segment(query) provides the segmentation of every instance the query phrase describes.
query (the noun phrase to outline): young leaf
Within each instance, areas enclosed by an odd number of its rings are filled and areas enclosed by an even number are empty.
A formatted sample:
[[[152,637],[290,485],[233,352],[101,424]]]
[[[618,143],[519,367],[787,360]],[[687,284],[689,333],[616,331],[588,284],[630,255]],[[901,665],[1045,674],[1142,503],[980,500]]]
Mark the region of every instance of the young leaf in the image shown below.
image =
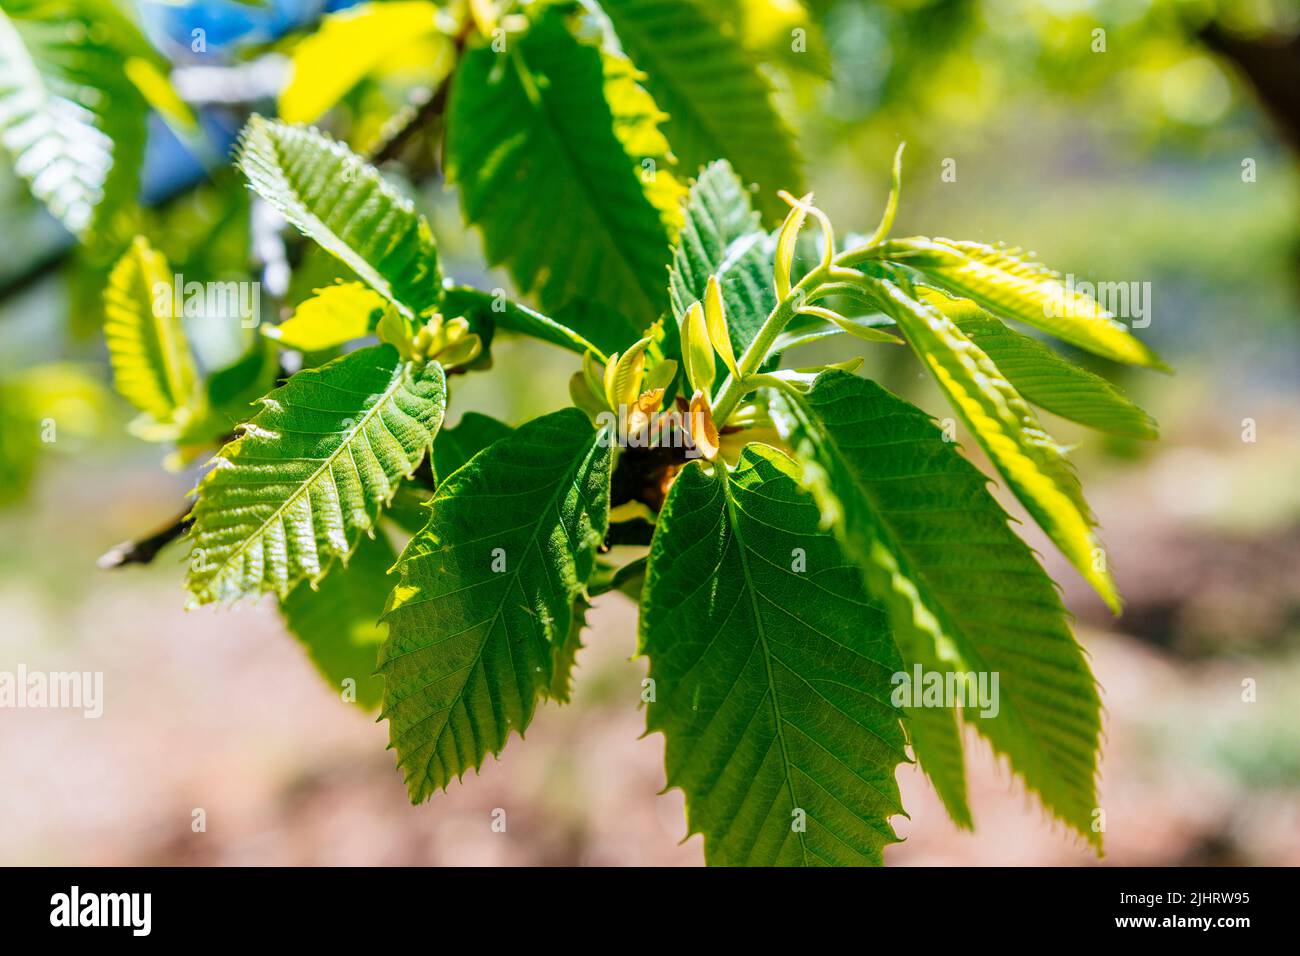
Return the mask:
[[[300,582],[280,601],[287,628],[304,646],[317,669],[336,693],[343,694],[350,688],[354,691],[356,703],[368,711],[378,709],[382,698],[383,682],[375,673],[379,648],[388,630],[380,621],[387,595],[393,583],[386,575],[397,559],[393,547],[383,535],[362,536],[346,567],[334,568],[316,587],[307,581]]]
[[[437,4],[424,0],[400,0],[400,2],[368,3],[323,17],[317,30],[296,43],[290,54],[291,77],[279,94],[278,113],[286,123],[314,123],[368,75],[396,53],[421,39],[439,36]],[[451,65],[451,40],[443,37],[444,59]]]
[[[653,123],[640,104],[606,100],[601,52],[574,39],[557,12],[542,13],[524,35],[511,39],[507,53],[497,53],[487,44],[468,50],[458,70],[449,107],[446,152],[447,177],[458,185],[466,218],[482,228],[489,261],[506,265],[522,290],[535,291],[543,308],[553,311],[577,294],[621,311],[645,328],[662,312],[662,276],[669,237],[659,210],[649,199],[636,170],[641,157],[631,155],[615,131],[617,116],[642,115],[642,122]]]
[[[339,259],[411,321],[439,305],[442,289],[435,242],[426,220],[415,211],[414,205],[389,186],[378,172],[343,146],[313,129],[294,127],[253,115],[242,133],[238,163],[253,188],[303,233]]]
[[[504,747],[512,731],[524,732],[532,718],[538,697],[549,691],[571,627],[574,601],[582,591],[607,528],[611,445],[577,409],[566,409],[532,421],[484,450],[441,484],[431,506],[429,525],[408,544],[397,565],[400,576],[385,616],[391,631],[380,657],[386,684],[383,714],[390,722],[390,736],[412,800],[418,803]]]
[[[385,299],[361,283],[340,283],[315,290],[314,296],[298,305],[293,316],[278,325],[261,325],[262,333],[286,348],[309,352],[317,352],[337,347],[370,334],[374,329],[385,306]]]
[[[754,210],[747,190],[724,159],[710,164],[689,189],[683,224],[674,247],[669,279],[669,292],[674,316],[679,325],[691,303],[705,299],[709,277],[716,275],[722,287],[724,309],[734,352],[741,355],[776,304],[773,288],[773,261],[774,240],[760,228],[758,215]],[[669,331],[676,332],[677,328],[669,322]]]
[[[1100,705],[1094,679],[1072,633],[1055,587],[1030,550],[1009,528],[1007,515],[986,490],[987,479],[957,451],[925,413],[869,381],[842,372],[827,371],[800,402],[778,394],[775,419],[805,465],[803,477],[848,555],[864,569],[868,588],[885,605],[904,660],[921,661],[927,669],[999,675],[999,709],[995,717],[963,709],[963,720],[979,730],[1053,813],[1099,848],[1101,835],[1092,829],[1100,729]]]
[[[698,0],[603,0],[600,6],[610,18],[624,52],[648,75],[644,83],[668,117],[665,129],[683,168],[691,174],[719,157],[734,157],[740,176],[759,185],[759,202],[767,214],[777,219],[783,209],[775,194],[778,189],[801,190],[801,165],[789,129],[773,105],[771,86],[733,32],[727,30]]]
[[[989,358],[939,310],[913,299],[889,280],[866,278],[867,287],[874,290],[883,308],[895,321],[962,419],[1014,493],[1044,531],[1117,614],[1121,605],[1119,595],[1105,561],[1097,558],[1105,553],[1094,531],[1096,522],[1083,496],[1077,475],[1054,440],[1043,430],[1034,413]]]
[[[1119,362],[1167,370],[1161,359],[1093,298],[1065,285],[1056,273],[1008,248],[942,239],[911,238],[884,244],[883,254],[915,268],[935,284],[957,296],[969,298],[995,314],[1021,321],[1077,346]]]
[[[137,237],[114,267],[105,290],[105,319],[104,332],[117,390],[157,425],[180,429],[202,412],[196,372],[181,317],[174,308],[173,274],[164,256],[152,248],[144,237]]]
[[[63,0],[57,4],[32,0],[7,0],[0,12],[0,141],[14,159],[16,172],[30,183],[31,190],[69,230],[83,239],[116,232],[111,221],[118,211],[134,203],[143,159],[147,104],[123,70],[124,63],[134,56],[153,59],[157,56],[135,26],[110,0]]]
[[[401,480],[414,470],[431,446],[445,413],[446,393],[443,370],[433,361],[418,369],[401,362],[394,348],[380,345],[354,351],[319,368],[303,370],[263,399],[263,408],[221,452],[197,489],[188,587],[195,605],[270,591],[283,595],[302,580],[319,580],[329,568],[331,557],[347,557],[363,533],[370,531]]]
[[[955,299],[937,293],[926,297],[926,301],[946,314],[971,341],[994,361],[999,370],[1023,397],[1044,410],[1103,432],[1131,438],[1154,440],[1159,436],[1155,420],[1107,380],[1061,357],[1044,343],[1014,330],[970,301]]]
[[[866,598],[858,571],[846,560],[834,538],[820,530],[818,508],[797,483],[798,467],[777,450],[753,443],[745,448],[732,475],[708,474],[699,462],[688,464],[675,480],[656,527],[641,607],[640,650],[649,656],[656,697],[647,709],[647,731],[665,734],[667,783],[686,793],[688,832],[703,832],[707,862],[725,865],[881,864],[883,846],[898,841],[888,818],[903,812],[894,774],[905,758],[898,712],[891,706],[891,676],[901,667],[883,613]]]

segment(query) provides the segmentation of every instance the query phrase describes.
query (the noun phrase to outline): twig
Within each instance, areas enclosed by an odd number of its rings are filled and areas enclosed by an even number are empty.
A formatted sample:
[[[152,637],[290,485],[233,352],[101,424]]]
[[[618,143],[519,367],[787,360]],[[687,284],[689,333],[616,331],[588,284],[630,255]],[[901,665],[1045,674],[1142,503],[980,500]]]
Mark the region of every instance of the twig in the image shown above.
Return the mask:
[[[113,547],[98,559],[97,566],[103,569],[111,569],[131,564],[150,564],[165,546],[187,533],[194,522],[187,509],[166,526],[149,536],[138,540],[127,540]]]

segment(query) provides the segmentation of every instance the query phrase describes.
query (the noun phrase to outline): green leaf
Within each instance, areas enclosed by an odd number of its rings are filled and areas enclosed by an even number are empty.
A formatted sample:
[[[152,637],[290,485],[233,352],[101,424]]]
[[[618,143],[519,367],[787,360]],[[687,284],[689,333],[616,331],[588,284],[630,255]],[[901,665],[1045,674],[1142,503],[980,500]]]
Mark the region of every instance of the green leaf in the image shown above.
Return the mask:
[[[151,247],[144,237],[138,237],[113,268],[105,292],[105,315],[104,332],[117,391],[157,425],[176,431],[202,412],[197,375],[181,317],[174,308],[173,275],[165,257]]]
[[[513,429],[508,425],[484,414],[471,411],[465,413],[456,426],[443,429],[433,450],[433,468],[440,483],[458,470],[479,452],[490,445],[512,433]]]
[[[912,298],[890,280],[868,278],[864,280],[899,327],[953,406],[1017,497],[1048,536],[1117,614],[1121,601],[1105,560],[1105,552],[1094,532],[1096,521],[1084,498],[1077,475],[1054,440],[1042,428],[1032,410],[988,356],[975,346],[943,312]]]
[[[684,222],[673,250],[669,276],[670,299],[678,328],[691,302],[703,300],[710,275],[719,276],[733,350],[739,356],[751,342],[776,303],[773,279],[774,239],[759,227],[759,217],[752,207],[750,195],[725,159],[709,164],[689,190]]]
[[[785,210],[776,193],[782,189],[803,194],[800,163],[790,131],[773,104],[771,87],[737,37],[697,0],[602,0],[601,7],[611,19],[624,52],[647,74],[646,88],[669,117],[664,128],[683,169],[691,175],[718,157],[731,157],[744,180],[758,183],[760,204],[767,215],[778,220]]]
[[[1105,379],[1061,357],[1044,343],[1014,330],[970,301],[953,299],[941,294],[926,297],[927,302],[944,312],[974,344],[993,360],[999,370],[1021,395],[1033,404],[1062,417],[1104,432],[1125,437],[1152,440],[1158,439],[1158,427],[1154,419]]]
[[[293,47],[290,56],[290,79],[279,94],[278,113],[286,123],[314,123],[367,76],[391,57],[422,38],[438,35],[438,5],[424,0],[402,0],[402,2],[369,3],[323,17],[317,30]]]
[[[555,345],[581,355],[591,351],[603,362],[607,359],[607,353],[579,332],[563,323],[526,306],[495,294],[464,286],[453,286],[447,290],[445,306],[448,314],[475,314],[499,327]]]
[[[800,403],[778,395],[775,409],[778,426],[804,463],[803,478],[847,552],[865,571],[868,588],[885,606],[905,661],[919,661],[927,668],[966,673],[999,674],[999,711],[992,717],[965,708],[961,715],[1002,753],[1049,810],[1099,848],[1101,835],[1092,829],[1100,729],[1098,691],[1081,649],[1074,639],[1056,589],[1028,547],[1009,528],[1007,515],[987,491],[987,479],[945,440],[928,415],[871,382],[843,372],[826,371]]]
[[[436,246],[427,222],[417,213],[412,203],[387,184],[379,172],[345,147],[313,129],[294,127],[253,115],[242,133],[238,163],[253,188],[303,233],[339,259],[411,321],[437,307],[442,291]]]
[[[649,656],[656,700],[647,707],[647,730],[665,733],[667,784],[685,791],[689,832],[703,832],[707,862],[726,865],[881,864],[883,846],[898,841],[888,818],[903,811],[894,777],[896,765],[906,760],[898,712],[891,705],[890,677],[901,668],[883,613],[867,599],[858,570],[847,561],[835,539],[819,529],[819,509],[797,483],[798,467],[777,450],[752,443],[743,450],[733,475],[708,474],[698,461],[687,465],[675,480],[657,524],[642,601],[640,649]]]
[[[506,265],[521,290],[536,293],[543,309],[552,312],[580,294],[620,311],[644,328],[662,312],[662,279],[670,236],[660,211],[648,198],[637,169],[640,158],[631,154],[614,130],[618,115],[642,115],[641,123],[652,123],[639,102],[608,101],[602,91],[604,68],[601,53],[572,37],[555,12],[542,15],[524,35],[510,40],[507,53],[494,53],[490,46],[476,46],[465,54],[452,89],[446,144],[447,177],[459,186],[465,217],[482,228],[488,260]],[[660,168],[653,179],[671,175]]]
[[[134,205],[143,158],[147,104],[122,67],[132,57],[157,57],[132,22],[107,0],[6,0],[0,15],[0,141],[13,157],[16,171],[29,182],[32,191],[71,232],[84,239],[117,232],[116,213]]]
[[[390,721],[390,740],[413,802],[419,802],[503,748],[513,730],[523,733],[532,719],[538,697],[549,692],[572,622],[574,601],[581,593],[607,529],[611,446],[577,409],[566,409],[532,421],[486,449],[442,482],[433,500],[428,526],[409,543],[398,564],[400,578],[385,615],[391,631],[381,653],[381,669],[386,681],[383,715]]]
[[[1058,274],[1021,255],[1019,250],[970,242],[941,239],[910,238],[890,242],[881,247],[881,256],[906,263],[947,292],[972,300],[997,315],[1021,321],[1086,350],[1123,363],[1168,370],[1160,358],[1093,298],[1065,285]]]
[[[323,578],[332,557],[346,557],[375,522],[403,478],[410,475],[431,446],[445,413],[446,391],[443,370],[433,361],[419,369],[400,362],[395,350],[383,344],[358,350],[315,369],[305,369],[263,399],[263,408],[217,456],[213,468],[199,484],[193,514],[191,566],[187,583],[194,605],[271,591],[283,596],[300,581]]]
[[[373,537],[362,536],[346,567],[335,567],[315,586],[305,580],[291,590],[280,603],[288,629],[303,644],[315,666],[336,693],[345,693],[345,681],[352,681],[356,703],[368,711],[378,709],[382,698],[383,680],[375,674],[378,652],[388,630],[379,620],[392,584],[386,574],[397,558],[392,546],[382,534]]]
[[[361,283],[340,283],[315,290],[315,295],[298,305],[293,316],[278,325],[261,325],[262,334],[286,348],[309,352],[318,352],[338,347],[372,333],[385,306],[385,299]]]
[[[964,747],[957,713],[954,708],[938,707],[908,707],[906,711],[906,728],[914,755],[934,787],[951,819],[959,828],[971,830],[975,827],[968,803],[965,775]],[[905,667],[918,661],[908,662],[905,654]]]

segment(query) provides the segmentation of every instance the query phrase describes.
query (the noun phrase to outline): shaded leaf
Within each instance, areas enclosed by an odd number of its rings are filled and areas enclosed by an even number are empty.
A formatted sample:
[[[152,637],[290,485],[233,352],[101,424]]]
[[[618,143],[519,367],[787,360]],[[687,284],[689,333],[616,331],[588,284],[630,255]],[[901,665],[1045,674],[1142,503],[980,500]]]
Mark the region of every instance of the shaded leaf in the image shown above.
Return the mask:
[[[569,408],[532,421],[483,451],[441,483],[430,508],[429,525],[409,542],[397,565],[400,576],[385,616],[391,631],[380,658],[386,683],[383,715],[390,721],[390,737],[412,801],[418,803],[504,747],[512,731],[524,732],[533,717],[538,697],[549,692],[572,622],[573,602],[581,593],[607,526],[611,448],[580,411]]]
[[[1093,678],[1055,588],[1028,547],[1009,528],[1007,515],[986,490],[987,479],[946,440],[927,414],[872,383],[841,371],[822,372],[803,402],[776,399],[777,423],[804,463],[803,478],[847,552],[865,571],[868,588],[885,606],[903,658],[941,672],[999,674],[999,710],[995,717],[964,709],[961,715],[1002,753],[1049,810],[1099,848],[1101,835],[1092,829],[1100,729],[1100,704]],[[942,770],[928,766],[932,779]]]
[[[378,709],[382,698],[383,680],[375,674],[378,651],[388,629],[379,621],[392,583],[386,574],[397,558],[392,546],[381,534],[373,538],[363,536],[346,567],[335,567],[314,587],[307,580],[300,583],[282,599],[281,607],[288,629],[304,646],[317,669],[337,694],[345,691],[344,681],[352,681],[357,704],[368,710]]]
[[[685,791],[689,832],[703,832],[708,863],[730,865],[881,864],[883,846],[897,840],[888,818],[903,812],[894,776],[896,765],[905,761],[899,715],[890,702],[891,676],[901,667],[883,613],[867,599],[858,569],[848,562],[833,537],[819,529],[819,509],[797,483],[798,467],[777,450],[752,443],[742,452],[733,475],[708,474],[698,462],[687,465],[674,482],[656,528],[642,601],[640,650],[649,655],[656,698],[647,709],[647,730],[665,734],[667,782]]]
[[[489,261],[505,264],[522,290],[536,292],[542,308],[553,311],[579,294],[621,311],[644,328],[662,311],[662,277],[669,235],[659,210],[649,199],[637,172],[638,158],[631,155],[615,131],[616,118],[630,105],[637,114],[641,105],[607,101],[603,92],[604,70],[601,52],[572,38],[558,14],[544,14],[501,55],[484,45],[468,50],[459,68],[449,104],[446,156],[447,176],[458,185],[466,218],[482,228]]]
[[[624,52],[646,73],[645,86],[668,117],[664,129],[685,172],[692,175],[719,157],[730,157],[737,165],[740,177],[759,184],[759,202],[766,215],[778,219],[785,209],[776,194],[780,188],[802,194],[802,173],[792,134],[773,104],[771,86],[733,31],[726,31],[709,6],[692,0],[603,0],[601,7],[611,19]]]

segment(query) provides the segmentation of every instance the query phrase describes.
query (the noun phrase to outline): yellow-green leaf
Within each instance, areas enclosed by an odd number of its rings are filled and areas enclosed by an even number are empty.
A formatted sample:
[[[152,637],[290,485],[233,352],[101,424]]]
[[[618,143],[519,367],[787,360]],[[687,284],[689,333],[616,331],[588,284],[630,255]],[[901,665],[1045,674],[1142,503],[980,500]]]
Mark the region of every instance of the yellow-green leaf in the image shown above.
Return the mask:
[[[959,296],[971,299],[996,314],[1023,322],[1047,332],[1071,344],[1119,362],[1167,370],[1162,360],[1092,297],[1062,282],[1060,275],[1021,255],[1019,250],[970,242],[941,239],[910,238],[884,244],[881,254],[913,266],[935,284]]]
[[[1013,492],[1047,534],[1114,611],[1119,611],[1120,599],[1106,562],[1105,553],[1093,529],[1096,523],[1083,495],[1075,472],[1054,440],[1044,431],[1030,407],[987,356],[942,312],[912,298],[890,280],[868,278],[865,283],[874,291],[883,308],[895,321]]]
[[[360,283],[342,283],[315,290],[315,295],[298,306],[293,316],[279,325],[262,325],[262,333],[287,348],[308,352],[320,351],[336,347],[369,334],[375,327],[377,316],[385,308],[386,302],[379,294]]]
[[[137,237],[112,270],[105,293],[106,316],[104,330],[117,391],[160,426],[181,426],[198,412],[199,398],[196,373],[180,315],[175,308],[173,278],[165,257],[151,247],[145,237]]]
[[[291,54],[291,77],[279,96],[278,112],[287,123],[311,123],[318,120],[355,86],[397,52],[416,41],[439,35],[437,4],[421,0],[404,0],[397,2],[364,4],[342,12],[324,17],[319,28],[296,45]],[[451,40],[443,38],[449,54],[446,66],[450,66]]]

